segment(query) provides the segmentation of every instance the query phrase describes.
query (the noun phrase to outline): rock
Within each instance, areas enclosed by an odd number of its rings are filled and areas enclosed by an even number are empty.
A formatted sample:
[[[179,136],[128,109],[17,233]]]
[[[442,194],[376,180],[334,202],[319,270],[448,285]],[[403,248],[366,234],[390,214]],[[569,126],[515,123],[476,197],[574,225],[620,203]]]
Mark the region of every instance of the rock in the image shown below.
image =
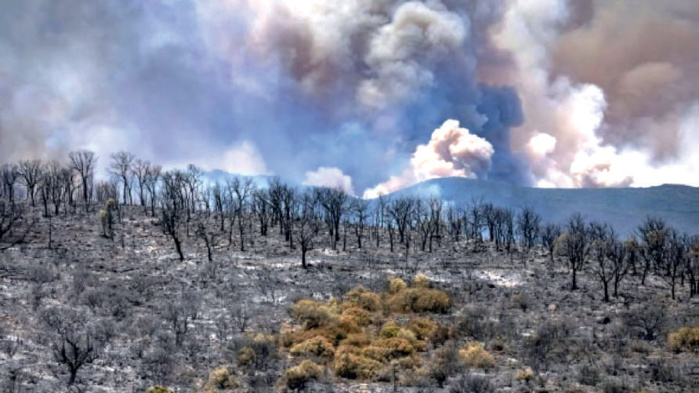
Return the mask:
[[[599,324],[606,325],[610,323],[611,323],[611,318],[610,320],[609,316],[605,316],[597,319],[597,323]]]
[[[554,312],[557,311],[557,305],[555,304],[551,304],[547,306],[547,310],[550,312]]]

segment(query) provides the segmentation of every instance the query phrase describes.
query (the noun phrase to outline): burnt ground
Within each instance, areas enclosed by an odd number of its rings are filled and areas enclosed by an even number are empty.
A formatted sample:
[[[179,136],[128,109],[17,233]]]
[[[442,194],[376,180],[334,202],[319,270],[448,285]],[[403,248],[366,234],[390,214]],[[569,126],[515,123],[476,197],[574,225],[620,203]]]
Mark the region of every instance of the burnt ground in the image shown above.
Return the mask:
[[[410,249],[407,258],[403,249],[390,253],[386,236],[377,250],[374,239],[364,238],[365,250],[356,249],[354,238],[348,237],[347,252],[330,250],[325,235],[310,254],[311,268],[301,269],[299,250],[290,250],[275,227],[267,237],[252,235],[241,253],[237,236],[230,245],[226,235],[219,238],[213,253],[214,262],[208,262],[203,242],[194,237],[193,224],[184,242],[185,262],[178,259],[170,240],[162,234],[155,219],[145,216],[140,208],[126,208],[122,222],[117,224],[114,239],[103,238],[97,213],[63,216],[52,218],[52,245],[48,249],[48,221],[36,211],[28,215],[38,220],[24,243],[0,253],[0,382],[6,392],[142,392],[159,383],[179,392],[199,392],[212,369],[228,365],[239,382],[238,391],[279,390],[278,376],[294,362],[286,356],[272,356],[253,370],[237,366],[237,351],[256,333],[276,334],[289,320],[288,307],[298,299],[339,297],[357,284],[379,292],[391,277],[411,278],[417,271],[429,276],[434,287],[450,293],[454,304],[451,314],[438,318],[461,337],[483,342],[496,361],[494,369],[468,370],[457,368],[450,381],[466,372],[486,376],[497,392],[699,392],[699,356],[695,353],[668,351],[667,334],[681,326],[699,326],[699,299],[689,299],[687,287],[680,287],[677,300],[672,301],[666,283],[653,275],[643,287],[638,276],[631,275],[622,283],[619,296],[604,304],[600,283],[587,271],[579,275],[580,290],[569,291],[570,279],[566,265],[538,249],[525,256],[520,250],[511,255],[465,240],[456,243],[446,240],[431,253]],[[46,322],[47,309],[76,322],[70,326],[79,332],[89,328],[95,338],[107,343],[99,350],[99,357],[79,370],[76,383],[69,387],[67,369],[56,362],[51,351],[54,334]],[[328,373],[308,389],[327,391],[393,391],[392,383],[341,380]],[[399,375],[399,391],[441,391],[429,377],[419,382]],[[532,347],[532,338],[546,331],[555,331],[543,352]],[[640,319],[659,319],[650,336],[644,335],[636,322]],[[243,305],[251,317],[242,334],[234,325]],[[177,337],[173,320],[178,313],[188,320],[186,332]],[[525,368],[535,368],[532,380],[516,377]],[[424,356],[427,364],[433,355],[429,350]]]

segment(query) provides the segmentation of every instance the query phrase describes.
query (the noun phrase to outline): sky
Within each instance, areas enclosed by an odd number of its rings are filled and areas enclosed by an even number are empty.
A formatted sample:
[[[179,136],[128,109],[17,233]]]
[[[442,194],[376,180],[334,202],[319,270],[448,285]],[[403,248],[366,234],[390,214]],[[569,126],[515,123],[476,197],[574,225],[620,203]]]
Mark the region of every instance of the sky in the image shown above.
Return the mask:
[[[0,3],[0,163],[32,158],[64,159],[69,150],[94,149],[104,168],[111,153],[123,150],[169,168],[191,164],[246,175],[277,175],[302,184],[341,187],[356,195],[374,196],[433,178],[458,176],[540,187],[642,187],[669,183],[699,185],[699,2],[691,0],[469,0],[347,0],[5,0]]]

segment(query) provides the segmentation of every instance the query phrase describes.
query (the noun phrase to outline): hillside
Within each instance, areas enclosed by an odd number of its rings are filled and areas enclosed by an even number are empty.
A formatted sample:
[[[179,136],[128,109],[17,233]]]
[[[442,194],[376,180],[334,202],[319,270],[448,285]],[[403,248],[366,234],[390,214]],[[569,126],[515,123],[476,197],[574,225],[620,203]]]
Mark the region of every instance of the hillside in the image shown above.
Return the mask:
[[[481,198],[498,206],[517,209],[526,206],[532,207],[540,213],[545,221],[561,222],[577,211],[590,220],[604,221],[612,224],[621,234],[630,234],[645,216],[649,215],[661,217],[680,230],[695,233],[699,232],[699,188],[675,185],[666,185],[648,188],[567,189],[528,188],[502,183],[461,178],[441,178],[427,181],[394,193],[395,196],[416,195],[437,195],[446,200],[465,205],[475,199]]]

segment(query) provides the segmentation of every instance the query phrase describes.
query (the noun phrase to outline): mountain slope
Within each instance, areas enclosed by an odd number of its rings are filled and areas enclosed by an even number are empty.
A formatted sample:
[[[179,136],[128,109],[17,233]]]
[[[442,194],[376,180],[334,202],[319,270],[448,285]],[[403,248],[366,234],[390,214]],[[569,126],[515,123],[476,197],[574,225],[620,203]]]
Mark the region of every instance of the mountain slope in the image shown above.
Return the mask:
[[[676,185],[665,185],[656,187],[644,188],[584,189],[551,189],[522,187],[509,184],[461,178],[444,178],[430,180],[394,193],[395,196],[416,195],[436,195],[447,201],[464,204],[470,202],[476,198],[482,198],[484,202],[490,202],[498,206],[518,209],[525,206],[531,206],[548,222],[563,222],[572,214],[578,212],[590,220],[604,221],[612,224],[620,234],[629,234],[649,215],[663,218],[675,228],[692,233],[699,233],[699,188]]]

